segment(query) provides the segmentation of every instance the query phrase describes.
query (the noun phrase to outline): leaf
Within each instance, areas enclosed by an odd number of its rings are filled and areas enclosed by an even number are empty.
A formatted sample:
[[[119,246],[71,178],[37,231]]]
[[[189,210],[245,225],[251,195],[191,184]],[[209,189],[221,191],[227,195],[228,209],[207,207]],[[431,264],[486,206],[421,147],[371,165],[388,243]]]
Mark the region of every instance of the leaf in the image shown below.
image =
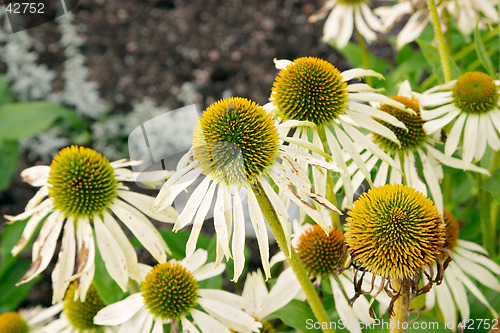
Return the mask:
[[[70,117],[73,113],[73,111],[49,102],[27,102],[25,103],[11,103],[0,106],[0,140],[5,139],[17,139],[33,135],[40,131],[47,129],[57,118],[64,117]]]
[[[3,170],[0,174],[0,190],[6,189],[9,185],[12,177],[17,168],[19,145],[17,140],[7,140],[3,141],[0,141],[0,170]]]
[[[416,39],[418,44],[423,53],[426,60],[432,68],[433,72],[441,83],[445,83],[439,52],[437,48],[430,44],[420,39]],[[448,62],[450,67],[451,75],[452,79],[459,78],[461,71],[453,59],[448,55]]]
[[[41,278],[41,276],[36,277],[27,283],[16,286],[15,285],[23,276],[28,270],[31,264],[31,262],[24,260],[15,260],[4,273],[0,277],[0,290],[2,290],[2,295],[0,298],[0,313],[12,311],[18,308],[20,304],[27,296],[30,291]]]
[[[491,77],[495,77],[495,72],[493,64],[489,56],[485,46],[481,38],[481,35],[479,31],[478,24],[476,24],[476,27],[474,35],[475,43],[475,48],[477,55],[483,66]]]
[[[5,78],[5,75],[0,75],[0,106],[8,103],[12,103],[14,100],[14,98],[10,91],[8,83]]]
[[[297,300],[293,300],[282,308],[276,311],[269,316],[277,317],[287,325],[301,331],[306,332],[322,332],[316,319],[310,307],[306,302],[302,302]]]
[[[483,183],[482,188],[487,191],[491,193],[494,199],[498,202],[500,202],[500,169],[497,169],[492,176],[485,181]]]

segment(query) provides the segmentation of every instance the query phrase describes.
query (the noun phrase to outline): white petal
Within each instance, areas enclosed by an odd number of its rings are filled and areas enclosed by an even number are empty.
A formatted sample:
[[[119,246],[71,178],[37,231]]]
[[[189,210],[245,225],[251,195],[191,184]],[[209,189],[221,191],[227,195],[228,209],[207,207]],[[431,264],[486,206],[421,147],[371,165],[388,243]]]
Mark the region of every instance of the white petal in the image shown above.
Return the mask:
[[[450,288],[454,298],[456,306],[457,306],[460,312],[462,320],[468,321],[470,314],[469,304],[466,292],[464,287],[462,283],[453,270],[447,270],[445,276],[446,282]]]
[[[31,211],[30,210],[31,216],[28,221],[19,240],[16,244],[11,251],[12,255],[16,255],[22,251],[25,247],[31,238],[33,234],[37,228],[41,220],[54,209],[53,205],[51,200],[46,200],[38,206]],[[17,221],[19,215],[15,217]]]
[[[191,309],[191,314],[195,322],[200,328],[202,333],[230,333],[229,329],[224,325],[215,319],[205,313],[195,309]]]
[[[344,71],[341,73],[343,81],[349,81],[356,78],[359,79],[368,76],[370,76],[378,78],[382,80],[384,79],[383,75],[370,69],[353,68],[348,70]]]
[[[431,155],[442,164],[458,169],[469,170],[489,175],[488,170],[478,167],[472,163],[468,164],[461,160],[444,154],[434,148],[430,145],[425,145],[428,154]]]
[[[207,298],[199,298],[198,302],[201,307],[207,311],[210,315],[214,316],[219,317],[230,323],[232,328],[236,329],[238,331],[242,331],[246,329],[250,329],[252,331],[259,331],[258,328],[262,325],[257,322],[249,315],[233,306],[229,305],[225,302]]]
[[[194,162],[179,171],[170,178],[166,182],[161,189],[153,204],[153,211],[160,210],[172,205],[173,202],[177,195],[185,189],[195,181],[198,176],[202,173],[202,167],[196,167],[197,163],[198,162]],[[184,173],[180,172],[182,171],[187,171]]]
[[[438,177],[437,177],[435,172],[434,167],[431,162],[430,159],[433,155],[426,156],[424,152],[420,149],[418,149],[418,153],[423,165],[423,171],[426,182],[430,189],[431,195],[432,193],[432,198],[440,212],[443,213],[444,206],[443,199]]]
[[[333,8],[325,22],[323,29],[323,35],[322,40],[328,43],[337,38],[342,27],[343,14],[342,8],[338,6]]]
[[[186,245],[186,256],[190,256],[194,251],[196,247],[196,243],[200,233],[206,216],[211,206],[213,200],[215,189],[217,185],[217,182],[212,182],[208,190],[205,194],[196,214],[190,236]]]
[[[349,41],[353,33],[354,29],[354,15],[352,6],[343,6],[344,8],[342,24],[340,31],[338,35],[335,39],[337,46],[341,48],[345,47]]]
[[[457,320],[456,315],[455,305],[446,281],[442,281],[441,285],[436,286],[436,294],[439,307],[443,315],[445,323],[451,323],[455,324]]]
[[[357,123],[361,126],[370,131],[385,137],[394,142],[400,145],[399,140],[393,132],[385,126],[373,119],[365,116],[359,113],[347,112],[348,115]]]
[[[121,168],[131,166],[137,166],[142,164],[143,162],[144,161],[137,160],[133,160],[126,158],[125,159],[115,160],[117,161],[110,162],[110,164],[114,169],[117,168]]]
[[[489,117],[485,122],[486,131],[486,135],[488,142],[489,146],[495,151],[496,151],[500,150],[500,140],[498,134],[493,125],[490,121]]]
[[[435,109],[429,110],[421,109],[421,115],[422,119],[427,121],[430,120],[440,117],[451,112],[455,112],[459,110],[456,107],[453,103],[449,104],[446,104],[442,106]]]
[[[226,265],[222,264],[215,265],[215,263],[209,263],[204,265],[198,269],[194,272],[193,271],[193,276],[197,281],[201,281],[222,274],[223,271],[224,273],[225,266]]]
[[[134,280],[138,281],[142,281],[140,276],[137,255],[134,248],[121,228],[112,216],[107,211],[103,211],[104,224],[105,226],[113,236],[115,240],[119,245],[121,250],[125,256],[127,268],[129,274]]]
[[[273,60],[275,64],[276,69],[282,70],[286,68],[289,65],[293,63],[292,61],[284,59],[275,59],[277,58],[273,59]]]
[[[79,300],[82,302],[84,302],[89,288],[93,281],[95,272],[95,261],[93,260],[89,268],[82,273],[80,275],[77,289],[75,293],[75,300],[81,299]],[[73,279],[74,277],[70,278]]]
[[[414,41],[420,35],[424,29],[428,24],[429,20],[428,15],[421,17],[422,15],[413,14],[409,19],[407,23],[399,33],[396,44],[397,49],[401,49],[405,45],[409,43]]]
[[[98,312],[94,318],[94,323],[98,325],[115,326],[124,323],[134,316],[140,309],[144,308],[144,303],[142,293],[134,293],[123,300],[109,305]]]
[[[199,333],[199,330],[188,320],[184,317],[181,317],[181,321],[183,329],[183,333]]]
[[[465,121],[467,117],[467,114],[461,114],[458,118],[453,125],[451,130],[446,141],[445,148],[445,154],[451,156],[456,150],[458,146],[463,129]]]
[[[478,122],[479,120],[478,127],[476,143],[476,148],[474,151],[474,156],[475,160],[479,161],[482,157],[486,149],[487,141],[487,128],[486,122],[489,122],[489,118],[487,117],[482,116],[478,116]]]
[[[50,171],[50,166],[33,166],[22,171],[21,176],[23,181],[33,186],[38,187],[45,185],[47,185],[47,183]]]
[[[77,251],[77,272],[73,278],[79,277],[84,272],[90,269],[94,262],[95,256],[95,249],[93,232],[90,223],[89,219],[85,217],[77,219],[76,224]]]
[[[402,184],[402,176],[401,171],[399,154],[397,152],[394,157],[394,160],[398,167],[397,169],[393,168],[391,170],[389,180],[389,184]]]
[[[357,6],[354,11],[355,26],[363,37],[367,40],[368,44],[376,40],[376,35],[373,31],[367,24],[364,19],[362,14],[359,8]]]
[[[478,126],[479,120],[477,115],[470,114],[467,119],[465,125],[463,141],[463,151],[462,158],[467,164],[473,161],[474,152],[477,147],[477,137],[479,129]]]
[[[173,229],[176,231],[191,223],[193,219],[195,214],[199,207],[211,183],[211,179],[209,177],[205,177],[202,182],[198,185],[189,198],[183,210],[178,217]]]
[[[369,323],[374,321],[370,316],[369,311],[370,304],[364,296],[360,296],[354,303],[352,308],[359,320],[365,323]],[[354,297],[355,293],[355,287],[353,283],[351,278],[346,277],[346,273],[338,275],[338,278],[341,284],[343,290],[347,297],[350,298]],[[377,297],[377,300],[380,301],[379,297]]]
[[[103,260],[107,271],[111,277],[125,293],[127,289],[128,279],[128,272],[127,261],[123,252],[120,246],[109,229],[107,229],[98,215],[95,215],[93,220],[98,248]]]
[[[412,187],[421,192],[425,195],[427,195],[427,190],[426,186],[420,179],[418,175],[417,165],[416,164],[414,152],[403,152],[404,160],[404,168],[406,180],[408,186]],[[424,175],[425,177],[425,172]]]
[[[291,301],[298,294],[301,289],[301,286],[291,268],[286,268],[279,276],[275,284],[267,296],[264,302],[262,307],[259,312],[255,314],[257,318],[263,319],[272,313],[283,307]]]
[[[118,190],[118,196],[137,208],[143,213],[148,216],[158,221],[162,222],[173,223],[176,219],[178,215],[175,209],[170,206],[160,211],[153,213],[153,203],[156,198],[146,195],[126,190]]]
[[[198,249],[198,250],[194,252],[191,256],[185,258],[181,261],[182,265],[186,267],[189,271],[193,273],[207,262],[208,254],[206,250],[202,249]]]
[[[453,250],[461,256],[471,261],[482,265],[486,267],[495,274],[500,275],[500,265],[499,265],[489,258],[483,255],[467,250],[461,246],[461,244],[457,247]]]
[[[226,221],[226,214],[225,209],[224,200],[225,196],[224,193],[225,189],[224,185],[220,185],[217,191],[217,197],[214,210],[214,225],[216,232],[218,245],[219,243],[226,258],[232,257],[229,248],[229,234],[227,225],[232,223],[232,219],[230,216],[229,221]]]
[[[234,258],[234,276],[232,281],[237,282],[239,277],[243,271],[245,260],[244,252],[245,236],[245,223],[243,209],[241,200],[238,192],[236,190],[233,196],[233,218],[234,228],[232,240],[232,251]]]
[[[404,123],[395,117],[390,114],[386,112],[375,108],[368,105],[355,102],[349,102],[349,106],[352,112],[356,112],[361,113],[365,116],[376,118],[383,121],[387,122],[397,127],[407,129]]]
[[[361,11],[366,22],[374,31],[381,31],[382,29],[382,25],[380,21],[377,16],[376,17],[370,8],[366,3],[361,3],[360,6]]]
[[[458,116],[461,112],[458,110],[453,110],[448,113],[444,116],[440,118],[436,119],[426,122],[423,126],[423,128],[427,134],[432,134],[443,128],[445,126]]]
[[[265,222],[261,211],[255,195],[250,187],[247,187],[248,203],[249,213],[250,217],[257,239],[263,268],[266,275],[266,279],[270,278],[269,249],[268,236]]]
[[[376,187],[385,185],[387,181],[389,165],[386,163],[381,163],[374,181],[373,182],[374,186]]]
[[[58,210],[56,210],[46,219],[33,245],[32,254],[32,259],[33,261],[29,269],[26,273],[16,285],[25,283],[31,280],[46,268],[50,262],[54,253],[57,244],[57,240],[61,231],[64,219],[64,215]]]
[[[31,199],[30,199],[25,208],[25,211],[28,211],[34,208],[39,205],[42,200],[48,196],[48,186],[42,186]]]
[[[350,331],[352,333],[361,333],[361,330],[358,319],[352,308],[348,304],[346,298],[343,293],[342,290],[336,281],[334,277],[330,276],[329,280],[330,280],[333,295],[335,303],[335,307],[339,316],[343,323],[349,323]]]
[[[264,190],[265,193],[271,202],[274,209],[282,227],[287,241],[287,249],[288,253],[284,253],[289,257],[290,256],[291,242],[290,244],[291,236],[291,225],[289,219],[288,213],[282,201],[276,194],[270,185],[264,180],[258,180]],[[281,249],[284,251],[286,249]]]
[[[490,288],[500,292],[500,283],[496,277],[487,269],[479,265],[456,254],[453,257],[454,262],[466,273],[475,279],[482,284]]]
[[[166,256],[165,251],[168,251],[168,248],[161,236],[159,232],[145,216],[136,209],[120,200],[116,199],[111,205],[112,212],[124,223],[143,245],[152,255],[155,259],[162,263],[166,261]]]
[[[489,255],[488,251],[478,244],[473,242],[464,240],[459,238],[457,244],[462,248],[464,248],[468,250],[481,253],[487,256]]]
[[[65,224],[61,246],[58,259],[51,276],[53,288],[53,294],[52,303],[54,304],[63,300],[66,290],[69,285],[69,278],[72,276],[75,264],[76,247],[74,223],[73,217],[69,217]]]
[[[239,308],[243,308],[248,304],[248,300],[243,297],[227,291],[216,289],[198,289],[199,296],[205,299],[210,299],[218,302],[222,302],[234,307]],[[245,283],[246,286],[246,280]]]

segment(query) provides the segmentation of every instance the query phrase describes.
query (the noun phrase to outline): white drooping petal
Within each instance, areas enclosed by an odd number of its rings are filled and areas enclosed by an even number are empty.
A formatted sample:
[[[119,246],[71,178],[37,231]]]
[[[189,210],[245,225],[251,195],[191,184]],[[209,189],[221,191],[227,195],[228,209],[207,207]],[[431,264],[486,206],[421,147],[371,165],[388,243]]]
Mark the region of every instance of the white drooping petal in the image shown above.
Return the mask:
[[[462,257],[456,254],[453,257],[454,262],[466,273],[482,284],[496,291],[500,292],[500,283],[498,280],[488,269]]]
[[[50,262],[55,250],[57,244],[57,240],[60,234],[64,220],[64,215],[58,210],[56,210],[46,219],[33,245],[32,252],[32,263],[29,269],[26,273],[16,285],[30,281],[47,267]]]
[[[455,303],[459,310],[463,320],[468,320],[470,316],[470,311],[469,304],[466,292],[464,287],[459,278],[458,278],[453,270],[448,270],[444,277],[453,295]]]
[[[248,204],[250,219],[258,242],[259,250],[264,271],[266,275],[266,279],[270,278],[269,249],[268,236],[265,222],[261,211],[255,195],[250,187],[247,187],[248,199]]]
[[[462,257],[474,262],[482,265],[486,267],[495,274],[500,275],[500,265],[499,265],[492,260],[486,256],[475,252],[470,251],[463,247],[461,243],[454,250],[454,252],[458,254]]]
[[[125,293],[127,289],[128,279],[128,272],[127,261],[123,252],[119,244],[115,239],[111,231],[107,229],[99,216],[95,215],[93,220],[98,248],[103,260],[107,271],[111,277]]]
[[[23,181],[31,185],[36,187],[40,187],[46,185],[49,177],[50,170],[50,166],[33,166],[22,171],[21,176]]]
[[[277,69],[281,70],[286,68],[289,65],[293,63],[292,61],[284,59],[275,59],[277,58],[273,59],[273,60],[275,64],[276,69]]]
[[[210,177],[205,177],[203,180],[196,188],[190,196],[183,210],[179,215],[174,226],[174,231],[178,230],[182,228],[191,223],[203,199],[206,194],[209,187],[211,183]]]
[[[224,192],[226,188],[222,185],[218,187],[216,201],[214,209],[214,225],[217,237],[217,241],[226,257],[227,258],[231,257],[229,246],[229,238],[228,223],[226,222],[232,223],[232,218],[228,221],[226,221],[225,202],[224,204],[225,197]]]
[[[463,150],[462,159],[467,163],[472,162],[475,150],[477,145],[478,145],[477,140],[479,128],[478,129],[479,120],[479,116],[472,114],[470,114],[467,118],[465,125],[463,141]]]
[[[212,182],[201,203],[197,211],[192,228],[188,241],[186,244],[186,256],[190,256],[195,251],[196,247],[196,243],[202,228],[203,223],[212,203],[215,190],[217,184],[216,182]]]
[[[76,244],[75,238],[74,219],[75,218],[71,217],[66,221],[64,228],[62,242],[57,262],[51,275],[53,288],[53,294],[52,303],[54,304],[62,301],[65,295],[65,293],[69,285],[69,278],[73,275],[73,271],[75,266]]]
[[[331,286],[337,312],[341,320],[345,323],[349,323],[349,331],[352,333],[361,333],[361,329],[359,323],[358,317],[353,310],[348,304],[347,300],[341,288],[333,276],[330,276],[329,278]]]
[[[147,195],[130,191],[122,190],[118,190],[118,196],[137,208],[143,213],[151,218],[161,222],[174,223],[178,215],[175,209],[171,206],[161,210],[153,213],[153,205],[155,198]]]
[[[201,249],[196,250],[192,255],[185,258],[181,261],[181,264],[187,268],[192,274],[206,263],[208,256],[207,250]]]
[[[198,303],[205,310],[212,316],[220,318],[227,322],[231,323],[231,327],[240,332],[243,331],[248,331],[259,332],[259,328],[261,324],[255,321],[255,319],[241,310],[225,302],[207,298],[199,298]]]
[[[120,200],[117,199],[111,204],[110,209],[127,227],[153,256],[157,260],[161,263],[166,261],[166,255],[165,251],[168,251],[168,248],[161,236],[159,232],[145,216],[136,209]]]
[[[439,307],[443,315],[445,322],[450,323],[450,322],[454,324],[457,320],[455,307],[451,293],[449,287],[444,279],[441,284],[435,287],[436,289],[436,296]]]
[[[204,312],[194,309],[192,309],[190,313],[192,316],[196,325],[198,325],[203,333],[230,333],[229,329],[224,325]]]
[[[438,209],[443,214],[444,205],[443,198],[440,185],[439,180],[435,172],[434,167],[431,161],[431,155],[428,157],[421,149],[417,149],[418,153],[423,166],[423,171],[426,182],[430,189],[431,195],[432,193],[432,198]]]
[[[300,292],[301,288],[300,284],[297,279],[291,268],[286,268],[279,276],[276,282],[262,304],[262,306],[259,310],[255,315],[258,319],[263,319],[272,313],[280,309],[290,302]]]
[[[234,258],[234,276],[232,281],[237,282],[239,277],[243,271],[245,260],[244,252],[245,236],[245,225],[244,214],[241,199],[237,190],[233,195],[233,218],[234,228],[232,240],[232,251]]]
[[[107,211],[103,211],[104,225],[111,234],[119,246],[124,255],[126,260],[126,264],[130,277],[137,281],[141,281],[141,278],[139,270],[137,255],[134,248],[121,228],[113,217]]]
[[[36,207],[47,197],[49,193],[48,186],[42,186],[36,193],[28,202],[25,208],[25,211],[28,211]]]

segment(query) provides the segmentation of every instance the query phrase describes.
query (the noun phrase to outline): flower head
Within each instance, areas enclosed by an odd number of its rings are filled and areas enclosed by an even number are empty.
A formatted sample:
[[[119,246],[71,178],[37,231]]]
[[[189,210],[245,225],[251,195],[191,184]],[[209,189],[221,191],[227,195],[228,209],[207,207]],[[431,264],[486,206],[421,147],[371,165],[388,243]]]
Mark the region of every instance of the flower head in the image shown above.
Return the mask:
[[[371,189],[360,197],[348,213],[346,228],[346,242],[353,260],[370,272],[386,278],[404,280],[416,275],[427,266],[436,260],[445,241],[445,230],[441,215],[432,201],[412,188],[401,185],[386,185]]]
[[[96,329],[98,326],[93,323],[93,318],[105,305],[98,293],[93,283],[87,291],[87,293],[84,302],[74,296],[77,288],[77,283],[73,282],[69,287],[64,298],[64,306],[63,310],[68,320],[73,328],[79,330],[83,330]]]
[[[357,150],[358,144],[394,167],[398,168],[392,158],[369,139],[362,131],[367,130],[374,132],[399,146],[401,142],[390,129],[376,121],[374,117],[385,121],[385,123],[405,130],[405,125],[393,116],[364,103],[369,102],[383,103],[396,108],[405,109],[405,106],[397,101],[376,93],[376,90],[363,83],[347,83],[351,80],[368,76],[383,77],[372,70],[353,69],[342,72],[326,61],[312,57],[303,57],[293,61],[277,60],[275,65],[280,71],[273,85],[270,103],[264,106],[279,119],[299,122],[294,137],[310,142],[322,151],[329,151],[340,170],[342,182],[337,183],[345,188],[346,207],[352,203],[355,189],[345,159],[346,154],[353,156],[354,164],[358,166],[365,178],[370,180],[370,176],[365,162]],[[326,195],[327,174],[313,171],[314,192]],[[324,157],[317,155],[319,159]]]
[[[256,103],[243,98],[231,98],[218,101],[213,104],[204,112],[195,129],[193,143],[194,156],[199,163],[206,175],[227,185],[235,185],[240,186],[254,181],[271,166],[278,155],[279,138],[277,130],[271,117]]]
[[[27,323],[18,312],[8,312],[0,315],[0,331],[7,333],[29,333],[29,328]]]
[[[5,333],[20,333],[39,332],[48,323],[54,321],[54,316],[61,311],[62,304],[57,304],[49,308],[43,308],[40,306],[25,309],[21,309],[17,312],[7,312],[0,315],[0,332]]]
[[[167,247],[160,234],[145,215],[163,222],[173,222],[178,215],[172,207],[168,207],[161,213],[151,214],[154,198],[130,191],[122,182],[134,180],[133,172],[123,167],[139,162],[124,160],[110,162],[102,155],[89,148],[71,146],[61,150],[49,166],[37,166],[24,170],[21,175],[26,182],[41,188],[26,206],[25,212],[16,216],[5,216],[12,222],[29,219],[21,238],[12,250],[13,255],[19,253],[28,243],[40,223],[43,224],[33,246],[33,264],[19,283],[29,282],[47,267],[55,251],[58,237],[62,233],[62,244],[57,263],[52,273],[54,303],[62,300],[71,281],[79,278],[78,293],[83,301],[94,275],[95,241],[109,274],[124,291],[130,278],[139,279],[139,271],[136,253],[117,221],[122,221],[158,261],[165,261]],[[75,254],[78,260],[75,264]]]
[[[205,289],[199,288],[199,281],[221,274],[224,269],[222,264],[214,268],[213,263],[206,264],[207,251],[198,249],[189,259],[185,259],[179,262],[173,260],[152,267],[142,280],[141,292],[135,293],[123,300],[106,307],[99,312],[93,320],[97,325],[123,326],[133,322],[142,326],[144,332],[154,331],[173,320],[180,320],[184,331],[197,332],[196,325],[201,332],[226,331],[230,329],[243,332],[258,332],[261,325],[240,309],[244,303],[241,297],[221,290]]]
[[[427,110],[422,112],[422,118],[427,121],[423,128],[430,134],[437,132],[450,123],[453,123],[445,145],[445,153],[450,156],[457,150],[462,137],[462,160],[467,163],[481,159],[488,144],[495,151],[500,150],[500,126],[499,91],[500,82],[483,73],[477,72],[469,72],[462,75],[458,79],[432,89],[423,94],[420,99],[422,104]]]
[[[283,141],[294,140],[279,133],[288,130],[296,121],[277,124],[263,108],[255,103],[243,98],[230,98],[218,101],[205,110],[196,127],[193,142],[193,148],[179,161],[176,173],[165,183],[155,201],[154,210],[160,210],[170,206],[181,191],[188,188],[200,175],[204,177],[200,184],[195,188],[173,227],[175,231],[193,222],[193,228],[186,247],[186,253],[188,257],[194,252],[199,233],[215,196],[214,217],[214,224],[217,236],[217,262],[221,262],[223,257],[234,258],[234,281],[238,279],[244,267],[244,249],[245,239],[244,212],[240,192],[247,195],[249,214],[258,241],[264,272],[268,278],[270,274],[268,237],[263,215],[255,191],[261,192],[269,198],[277,214],[288,241],[291,236],[291,228],[285,206],[273,189],[265,176],[269,176],[285,195],[305,210],[316,221],[322,221],[317,210],[308,202],[308,197],[329,209],[337,209],[321,195],[314,192],[303,166],[316,165],[327,170],[338,170],[334,164],[316,158],[308,152],[283,144]],[[294,144],[318,151],[307,142],[295,139]],[[279,164],[277,157],[283,161]]]

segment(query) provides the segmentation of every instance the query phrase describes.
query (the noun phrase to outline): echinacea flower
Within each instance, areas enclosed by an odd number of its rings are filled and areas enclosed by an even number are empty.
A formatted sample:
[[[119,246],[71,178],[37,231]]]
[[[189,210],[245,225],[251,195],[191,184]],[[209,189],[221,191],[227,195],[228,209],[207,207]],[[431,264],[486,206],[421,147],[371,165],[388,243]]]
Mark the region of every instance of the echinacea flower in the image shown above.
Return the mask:
[[[476,281],[480,284],[499,293],[500,293],[500,284],[498,277],[500,274],[500,266],[490,259],[486,250],[476,243],[459,239],[459,234],[460,228],[458,222],[451,213],[446,210],[444,212],[444,221],[446,225],[446,241],[444,247],[452,252],[452,259],[444,275],[442,284],[433,288],[425,296],[425,309],[429,310],[438,305],[445,322],[452,323],[456,328],[457,318],[457,308],[460,313],[461,318],[466,324],[470,317],[470,308],[467,294],[470,292],[475,297],[490,310],[494,319],[499,314],[494,310],[478,287]]]
[[[442,0],[437,5],[437,9],[443,29],[447,31],[449,22],[445,18],[447,14],[451,17],[450,21],[455,22],[458,29],[463,36],[469,37],[476,27],[476,22],[482,30],[490,23],[498,22],[498,12],[496,8],[496,1],[492,0]],[[375,9],[374,13],[379,16],[383,26],[382,30],[387,31],[402,19],[410,15],[404,26],[398,34],[396,45],[398,49],[418,38],[423,31],[430,23],[430,13],[425,0],[403,0],[392,6],[382,6]]]
[[[367,76],[383,77],[379,74],[371,70],[353,69],[342,72],[326,61],[311,57],[303,57],[293,61],[283,60],[276,61],[276,67],[281,70],[273,85],[270,101],[265,107],[281,120],[307,121],[313,123],[314,127],[297,126],[294,137],[310,141],[322,150],[330,151],[333,159],[340,169],[348,207],[353,202],[354,190],[344,159],[344,154],[349,153],[367,179],[371,178],[364,162],[356,149],[355,142],[392,166],[398,168],[394,161],[362,132],[365,129],[378,134],[400,145],[399,140],[390,129],[376,121],[373,117],[399,128],[405,128],[404,124],[393,116],[364,103],[367,102],[379,102],[398,108],[404,109],[404,105],[396,101],[375,92],[376,90],[363,83],[347,84],[351,80]],[[318,172],[313,169],[313,182],[317,193],[325,196],[327,174]]]
[[[405,105],[407,109],[412,110],[413,114],[385,104],[380,105],[379,109],[392,115],[405,124],[407,131],[383,122],[383,124],[394,132],[401,144],[397,145],[388,139],[377,134],[372,134],[373,140],[380,148],[392,157],[402,172],[393,168],[386,162],[379,159],[368,151],[360,148],[360,153],[369,170],[378,168],[373,184],[375,186],[381,186],[387,183],[394,184],[402,184],[404,178],[405,184],[416,189],[427,196],[427,185],[433,200],[440,212],[443,212],[443,200],[440,181],[443,177],[442,165],[464,170],[471,170],[487,174],[489,172],[472,164],[468,164],[459,159],[444,154],[435,147],[437,140],[434,136],[429,135],[424,131],[425,123],[421,116],[422,109],[417,100],[413,96],[409,82],[405,81],[401,85],[397,96],[391,98]],[[355,164],[351,163],[348,169],[353,176],[353,182],[354,188],[359,188],[364,178],[362,173]],[[422,166],[424,181],[419,178],[419,165]]]
[[[336,165],[312,157],[308,152],[304,152],[282,144],[282,140],[288,141],[320,153],[323,153],[306,141],[299,139],[280,137],[279,131],[304,122],[286,122],[277,126],[271,117],[262,107],[251,101],[243,98],[230,98],[218,101],[205,110],[195,129],[192,149],[179,161],[176,172],[164,185],[157,196],[153,207],[155,211],[170,206],[179,193],[187,188],[202,174],[204,178],[194,190],[174,226],[175,231],[193,222],[193,227],[186,248],[186,255],[190,256],[194,251],[199,234],[205,218],[215,196],[214,223],[218,243],[216,262],[220,262],[223,255],[228,259],[234,256],[234,281],[238,279],[243,269],[245,236],[244,215],[239,192],[241,188],[247,189],[250,218],[257,237],[263,267],[266,277],[270,277],[268,236],[263,216],[254,189],[269,197],[289,243],[291,236],[291,228],[285,206],[264,176],[269,176],[284,194],[302,208],[318,223],[322,222],[318,212],[307,202],[309,198],[332,210],[337,210],[334,206],[321,196],[313,192],[310,182],[302,168],[295,160],[303,161],[308,165],[318,165],[329,170],[337,171]],[[277,162],[277,158],[289,162],[285,165]]]
[[[5,333],[20,333],[37,332],[49,322],[53,321],[56,314],[60,312],[62,308],[62,304],[57,304],[47,308],[39,306],[33,308],[21,309],[18,311],[7,312],[0,315],[0,332]]]
[[[40,223],[42,227],[33,245],[32,264],[28,271],[18,283],[26,283],[46,269],[54,254],[59,236],[63,232],[62,243],[57,262],[52,273],[54,303],[61,301],[70,282],[79,278],[78,293],[83,300],[94,276],[95,240],[109,274],[124,291],[130,278],[139,279],[139,271],[136,253],[117,221],[123,222],[151,254],[159,261],[165,261],[167,247],[158,231],[145,215],[163,222],[173,222],[178,215],[172,207],[168,207],[161,213],[155,214],[151,213],[154,198],[130,191],[122,182],[134,181],[133,173],[125,167],[137,162],[125,160],[119,160],[111,163],[102,155],[89,148],[71,146],[61,150],[49,166],[37,166],[26,169],[21,174],[24,180],[34,186],[41,187],[27,205],[24,212],[16,216],[5,216],[12,222],[29,219],[19,240],[12,250],[13,255],[18,254],[28,243]],[[77,271],[74,275],[75,263],[75,254],[77,258]]]
[[[251,316],[232,304],[243,304],[244,300],[239,296],[222,290],[206,289],[200,288],[198,282],[221,274],[224,269],[223,263],[215,268],[213,263],[206,264],[207,254],[205,250],[199,249],[189,257],[179,262],[173,260],[153,266],[142,280],[141,291],[133,294],[121,301],[112,304],[99,311],[94,319],[94,323],[99,325],[120,326],[120,332],[131,333],[142,332],[163,333],[163,324],[175,322],[180,322],[184,332],[225,332],[229,333],[231,329],[242,333],[259,332],[260,323],[256,322]]]
[[[260,270],[247,274],[242,294],[245,301],[243,310],[262,324],[261,332],[271,333],[276,331],[271,322],[265,319],[268,316],[286,305],[300,293],[301,287],[291,268],[287,268],[280,274],[272,288],[268,290],[263,276]]]
[[[449,260],[441,265],[440,257],[445,243],[445,226],[440,213],[431,200],[413,188],[402,185],[385,185],[370,189],[357,200],[348,214],[345,227],[345,239],[352,262],[356,270],[366,271],[382,278],[379,291],[384,288],[391,291],[394,296],[393,301],[401,294],[403,288],[411,288],[413,293],[425,291],[434,282],[438,283],[442,280],[443,267],[445,268]],[[429,275],[429,283],[421,289],[415,290],[418,286],[419,274],[437,261],[439,267],[436,278]],[[361,290],[356,290],[357,296],[361,295]],[[392,301],[388,313],[392,313]]]
[[[85,297],[85,301],[81,301],[74,296],[77,291],[77,283],[74,282],[69,286],[63,302],[56,304],[62,308],[59,317],[41,328],[37,333],[52,333],[56,332],[67,333],[112,333],[118,331],[113,327],[106,327],[97,325],[93,323],[93,319],[98,312],[106,306],[100,297],[93,283],[89,287]]]
[[[308,274],[319,282],[323,279],[327,280],[331,287],[337,313],[349,332],[354,333],[361,333],[361,323],[366,324],[373,322],[373,320],[370,316],[370,305],[365,297],[360,297],[351,307],[348,300],[354,297],[355,293],[355,287],[352,281],[352,269],[344,270],[346,258],[346,246],[343,233],[335,227],[331,227],[330,231],[327,233],[317,225],[310,225],[306,224],[302,225],[294,224],[294,244],[299,258]]]
[[[464,74],[457,79],[436,87],[421,95],[420,102],[425,109],[421,114],[423,119],[427,121],[423,129],[430,134],[437,132],[447,125],[452,124],[451,130],[449,131],[445,146],[445,154],[451,156],[457,149],[462,137],[462,160],[466,163],[471,163],[473,159],[477,161],[481,159],[486,149],[487,145],[495,151],[500,150],[500,116],[499,91],[500,81],[495,80],[488,75],[480,72],[469,72]]]
[[[320,11],[309,18],[309,22],[314,22],[323,18],[330,12],[323,28],[323,41],[329,43],[334,41],[339,48],[345,47],[349,41],[355,29],[369,42],[376,41],[376,31],[380,31],[382,27],[380,20],[372,11],[370,7],[370,0],[328,0]]]

